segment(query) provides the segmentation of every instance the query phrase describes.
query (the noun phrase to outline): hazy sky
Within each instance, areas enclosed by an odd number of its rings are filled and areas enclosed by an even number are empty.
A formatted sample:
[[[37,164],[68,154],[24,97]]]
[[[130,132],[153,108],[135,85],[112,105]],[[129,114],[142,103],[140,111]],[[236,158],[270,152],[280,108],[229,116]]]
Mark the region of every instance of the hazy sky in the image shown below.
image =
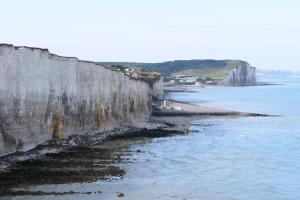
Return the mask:
[[[247,60],[252,65],[262,69],[279,69],[300,70],[300,9],[300,0],[294,0],[168,0],[21,0],[0,0],[1,5],[0,20],[0,42],[47,48],[52,52],[61,55],[78,57],[82,59],[97,61],[127,61],[156,62],[179,59],[238,59]]]

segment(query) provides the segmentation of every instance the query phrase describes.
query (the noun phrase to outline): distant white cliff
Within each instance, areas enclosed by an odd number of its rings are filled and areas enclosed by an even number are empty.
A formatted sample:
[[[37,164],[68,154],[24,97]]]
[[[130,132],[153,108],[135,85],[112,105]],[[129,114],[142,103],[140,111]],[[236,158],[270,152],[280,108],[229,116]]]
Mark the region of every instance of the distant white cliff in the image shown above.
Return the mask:
[[[256,68],[251,66],[250,64],[244,61],[240,61],[242,62],[236,67],[231,70],[226,78],[219,82],[221,85],[234,86],[246,86],[255,85],[256,83]]]

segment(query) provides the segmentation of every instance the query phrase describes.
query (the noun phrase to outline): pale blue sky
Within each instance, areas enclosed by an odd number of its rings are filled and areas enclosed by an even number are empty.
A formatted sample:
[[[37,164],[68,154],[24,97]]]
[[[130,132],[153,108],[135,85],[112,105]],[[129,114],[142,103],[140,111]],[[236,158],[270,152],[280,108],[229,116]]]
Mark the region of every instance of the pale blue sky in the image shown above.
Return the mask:
[[[74,0],[0,0],[1,5],[0,20],[0,42],[47,48],[54,53],[67,56],[75,56],[83,59],[97,61],[125,61],[156,62],[179,59],[240,59],[249,61],[252,65],[262,69],[279,69],[300,70],[300,60],[299,56],[300,44],[300,0],[206,0]]]

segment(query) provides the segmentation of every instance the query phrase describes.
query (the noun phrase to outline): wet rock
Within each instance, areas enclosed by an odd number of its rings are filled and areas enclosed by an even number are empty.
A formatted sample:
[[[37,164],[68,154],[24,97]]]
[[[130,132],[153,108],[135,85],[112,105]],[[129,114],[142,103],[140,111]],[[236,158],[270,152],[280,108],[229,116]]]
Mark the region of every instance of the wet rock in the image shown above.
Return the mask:
[[[124,197],[125,196],[124,193],[120,192],[117,192],[117,197]]]

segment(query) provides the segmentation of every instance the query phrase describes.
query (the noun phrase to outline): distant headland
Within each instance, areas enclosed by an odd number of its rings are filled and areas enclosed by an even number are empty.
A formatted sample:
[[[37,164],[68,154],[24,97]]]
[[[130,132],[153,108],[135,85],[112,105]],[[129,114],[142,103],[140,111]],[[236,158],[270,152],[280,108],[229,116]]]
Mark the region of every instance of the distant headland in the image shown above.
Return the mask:
[[[146,63],[124,62],[98,62],[101,64],[118,64],[129,68],[133,68],[137,70],[159,72],[164,78],[165,86],[186,85],[213,85],[236,86],[245,86],[256,85],[256,68],[250,65],[248,62],[240,60],[218,60],[206,59],[204,60],[180,60],[170,61],[158,63]]]

